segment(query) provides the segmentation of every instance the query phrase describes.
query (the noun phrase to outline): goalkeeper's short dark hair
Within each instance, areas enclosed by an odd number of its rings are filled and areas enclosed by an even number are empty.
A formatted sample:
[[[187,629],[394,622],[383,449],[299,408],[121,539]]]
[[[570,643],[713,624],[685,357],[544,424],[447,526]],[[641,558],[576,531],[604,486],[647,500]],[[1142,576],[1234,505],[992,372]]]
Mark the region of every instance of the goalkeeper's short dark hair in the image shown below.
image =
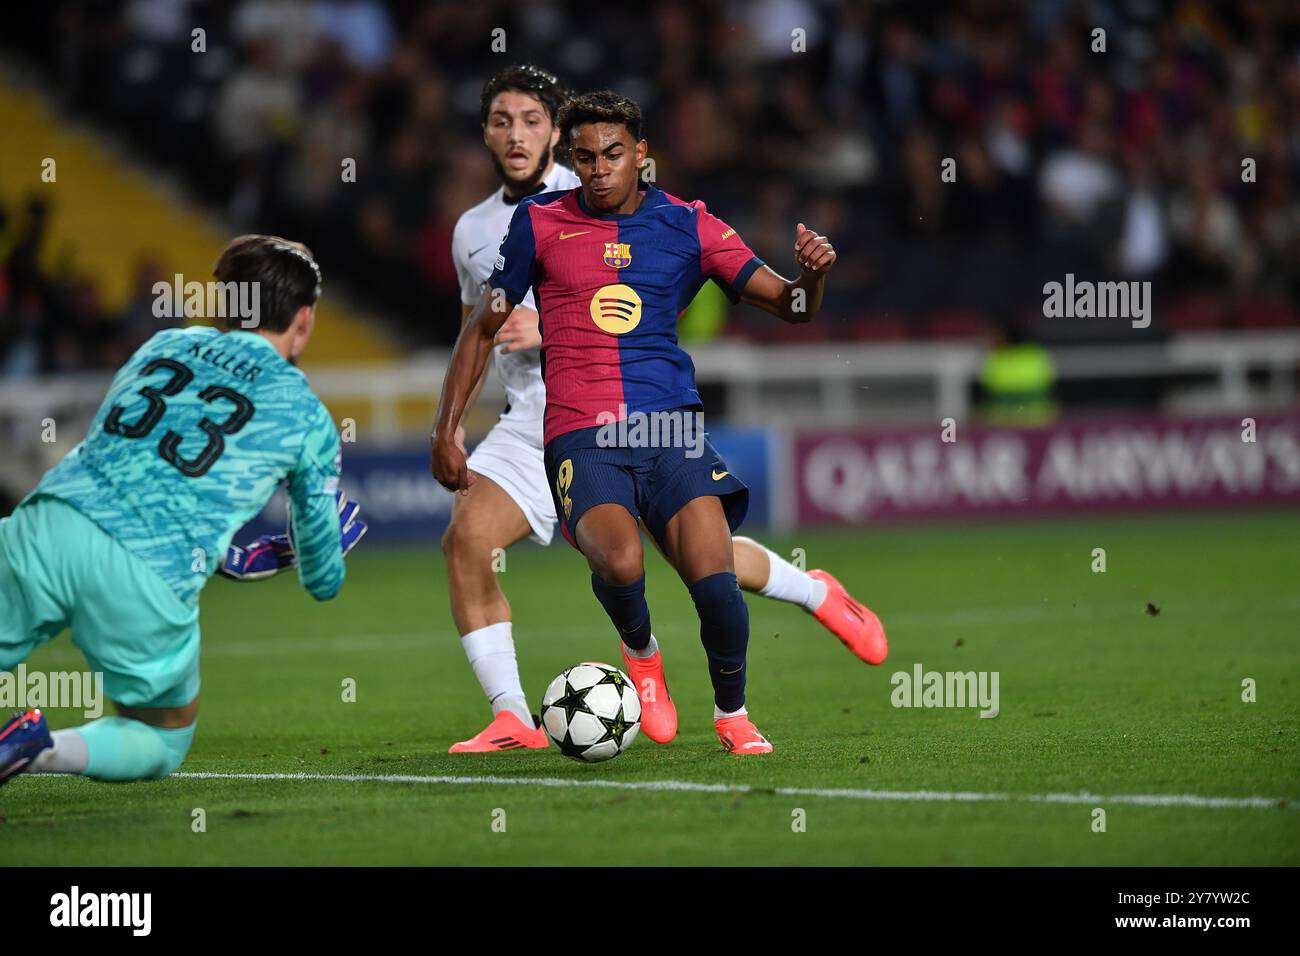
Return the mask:
[[[300,307],[315,305],[321,293],[321,271],[310,250],[303,244],[275,236],[251,234],[237,237],[226,246],[214,266],[213,275],[221,282],[258,282],[260,329],[276,333],[286,331]],[[240,315],[227,315],[221,319],[227,329],[243,328]]]

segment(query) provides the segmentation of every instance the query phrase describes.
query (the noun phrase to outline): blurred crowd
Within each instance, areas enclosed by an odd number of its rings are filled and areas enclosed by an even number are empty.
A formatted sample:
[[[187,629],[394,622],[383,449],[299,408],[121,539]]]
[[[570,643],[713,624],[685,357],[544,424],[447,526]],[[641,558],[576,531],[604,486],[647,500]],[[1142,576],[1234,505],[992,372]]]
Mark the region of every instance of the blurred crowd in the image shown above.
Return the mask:
[[[302,239],[317,252],[328,278],[395,319],[413,343],[447,343],[458,329],[458,294],[449,241],[457,216],[497,186],[479,132],[479,92],[486,77],[509,62],[533,61],[553,70],[575,91],[611,87],[641,102],[657,184],[679,197],[704,200],[778,270],[790,274],[796,221],[830,235],[840,254],[820,322],[797,336],[875,338],[1031,331],[1038,338],[1094,335],[1103,325],[1042,319],[1042,283],[1066,277],[1153,281],[1157,335],[1172,329],[1295,324],[1300,290],[1300,18],[1296,5],[1265,0],[1087,0],[838,3],[798,0],[592,4],[561,0],[446,2],[358,0],[48,0],[5,15],[24,24],[0,41],[46,71],[66,108],[122,130],[153,161],[173,168],[240,230],[270,231]],[[732,311],[729,332],[761,338],[791,334],[750,309]],[[81,290],[65,288],[43,300],[78,313]],[[0,297],[8,342],[23,305]],[[356,182],[341,181],[344,158],[356,162]],[[1129,334],[1122,322],[1103,327],[1114,336]],[[27,268],[10,252],[7,270]]]
[[[157,331],[178,324],[176,319],[155,317],[152,286],[164,277],[161,265],[147,258],[139,260],[129,303],[118,310],[107,306],[94,279],[63,263],[44,264],[50,209],[43,200],[33,197],[12,210],[0,202],[0,378],[117,369],[134,350]]]

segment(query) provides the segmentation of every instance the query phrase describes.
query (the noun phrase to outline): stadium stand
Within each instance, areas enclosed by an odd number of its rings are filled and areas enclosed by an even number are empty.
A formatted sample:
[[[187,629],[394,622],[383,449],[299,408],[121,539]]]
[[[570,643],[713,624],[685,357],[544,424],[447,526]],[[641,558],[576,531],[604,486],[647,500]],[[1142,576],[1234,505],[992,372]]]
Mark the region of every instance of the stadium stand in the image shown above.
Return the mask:
[[[718,9],[668,2],[637,12],[565,2],[523,5],[486,0],[467,12],[446,5],[366,0],[56,2],[25,6],[2,42],[45,75],[68,113],[107,124],[242,229],[291,233],[316,248],[329,275],[346,277],[358,298],[391,316],[393,329],[413,344],[447,344],[455,334],[456,292],[448,245],[454,218],[494,185],[478,144],[477,92],[485,76],[508,59],[548,62],[576,89],[610,84],[641,99],[658,183],[677,195],[703,198],[773,263],[787,259],[790,222],[804,218],[834,238],[842,258],[818,335],[839,340],[986,335],[991,325],[1040,312],[1043,284],[1066,273],[1153,281],[1158,301],[1153,332],[1296,325],[1300,247],[1300,145],[1300,65],[1285,58],[1300,29],[1294,7],[1269,3],[1131,5],[1108,0],[1090,5],[1110,44],[1103,57],[1074,40],[1089,34],[1068,2],[845,5],[838,8],[803,0],[732,5],[728,29]],[[726,331],[763,341],[787,338],[757,315],[735,309]],[[1039,321],[1039,339],[1095,338],[1095,331]],[[339,157],[357,159],[358,183],[339,187]],[[482,40],[497,25],[509,40],[505,55]],[[934,172],[948,158],[956,160],[956,181],[943,183]],[[786,20],[805,29],[806,52],[795,51]],[[205,53],[191,52],[193,23],[203,24]],[[1256,181],[1242,182],[1246,159],[1254,160]]]

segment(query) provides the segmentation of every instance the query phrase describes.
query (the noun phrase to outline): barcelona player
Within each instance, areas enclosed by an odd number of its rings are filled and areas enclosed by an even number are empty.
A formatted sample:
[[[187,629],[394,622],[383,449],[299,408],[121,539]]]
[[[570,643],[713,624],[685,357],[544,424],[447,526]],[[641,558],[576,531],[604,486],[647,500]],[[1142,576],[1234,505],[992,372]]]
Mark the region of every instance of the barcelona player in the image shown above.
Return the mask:
[[[502,752],[547,747],[547,737],[533,719],[521,682],[516,657],[511,610],[491,557],[526,537],[548,546],[557,517],[544,467],[543,416],[546,401],[536,306],[530,289],[496,334],[493,362],[506,392],[507,405],[487,435],[470,453],[467,464],[473,483],[466,494],[456,496],[450,524],[442,540],[452,615],[464,651],[492,709],[492,720],[478,733],[449,747],[452,753]],[[505,67],[486,81],[479,99],[484,143],[502,185],[459,218],[453,234],[452,252],[461,287],[463,323],[482,294],[514,211],[526,196],[578,187],[578,176],[553,158],[560,131],[555,121],[568,94],[552,73],[529,63]],[[737,581],[743,590],[803,607],[862,659],[878,665],[886,653],[883,637],[868,611],[863,613],[832,577],[822,570],[803,571],[751,538],[733,538]],[[655,662],[632,657],[628,667],[641,683],[655,680]]]
[[[643,694],[643,730],[658,743],[675,737],[677,722],[646,600],[640,521],[688,587],[697,609],[715,697],[714,723],[723,747],[737,754],[768,753],[772,746],[749,719],[744,698],[748,614],[737,580],[731,533],[744,517],[749,492],[706,441],[697,447],[610,439],[609,422],[676,414],[684,422],[701,409],[691,361],[677,343],[676,319],[706,280],[714,279],[731,295],[792,323],[808,322],[820,308],[824,279],[836,260],[830,241],[799,224],[794,235],[799,278],[786,280],[760,261],[736,234],[698,202],[686,203],[638,179],[647,151],[637,104],[612,92],[579,96],[562,107],[558,123],[581,186],[524,198],[514,212],[484,291],[466,319],[444,385],[433,440],[433,474],[447,488],[469,494],[476,479],[455,434],[502,325],[531,288],[540,313],[542,372],[545,381],[544,464],[561,531],[589,562],[594,592],[621,635],[624,659]],[[836,586],[837,608],[859,624],[860,636],[878,662],[885,657],[884,633],[874,615]]]
[[[119,713],[51,733],[40,710],[28,709],[0,727],[0,784],[20,772],[78,774],[107,782],[161,778],[181,766],[194,736],[199,696],[199,594],[214,571],[241,580],[258,580],[295,565],[304,588],[318,601],[335,597],[345,578],[344,556],[367,531],[356,505],[339,491],[340,439],[330,415],[296,365],[313,332],[321,272],[306,246],[271,236],[249,235],[234,239],[219,257],[214,274],[225,289],[249,289],[259,305],[255,319],[229,315],[223,328],[195,327],[158,332],[119,369],[85,439],[54,466],[11,516],[0,521],[0,671],[12,670],[36,648],[68,627]],[[289,535],[265,535],[247,547],[230,546],[234,533],[257,514],[286,477],[292,511]]]

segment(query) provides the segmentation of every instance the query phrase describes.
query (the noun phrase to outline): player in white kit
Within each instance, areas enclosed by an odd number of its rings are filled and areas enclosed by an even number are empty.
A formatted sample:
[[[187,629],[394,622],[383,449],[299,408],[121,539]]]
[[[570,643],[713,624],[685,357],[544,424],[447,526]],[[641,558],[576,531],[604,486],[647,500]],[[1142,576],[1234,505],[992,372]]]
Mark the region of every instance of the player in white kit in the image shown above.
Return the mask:
[[[549,545],[556,519],[543,461],[543,417],[546,399],[542,374],[538,317],[530,290],[498,332],[495,365],[507,393],[507,406],[492,429],[468,458],[467,467],[477,477],[467,492],[456,496],[451,522],[443,538],[452,614],[466,654],[493,710],[493,719],[482,732],[449,748],[452,753],[545,748],[548,740],[528,706],[520,680],[512,634],[511,611],[494,570],[494,554],[527,537]],[[460,217],[453,232],[452,251],[461,287],[462,323],[480,298],[517,205],[525,196],[579,186],[578,176],[553,160],[559,132],[554,120],[566,94],[553,75],[532,65],[510,66],[487,81],[480,100],[484,140],[503,186]],[[802,571],[750,538],[733,538],[737,579],[742,589],[802,606],[865,662],[880,664],[888,653],[884,632],[874,614],[854,599],[825,571]],[[652,656],[659,646],[653,637],[643,654]]]

